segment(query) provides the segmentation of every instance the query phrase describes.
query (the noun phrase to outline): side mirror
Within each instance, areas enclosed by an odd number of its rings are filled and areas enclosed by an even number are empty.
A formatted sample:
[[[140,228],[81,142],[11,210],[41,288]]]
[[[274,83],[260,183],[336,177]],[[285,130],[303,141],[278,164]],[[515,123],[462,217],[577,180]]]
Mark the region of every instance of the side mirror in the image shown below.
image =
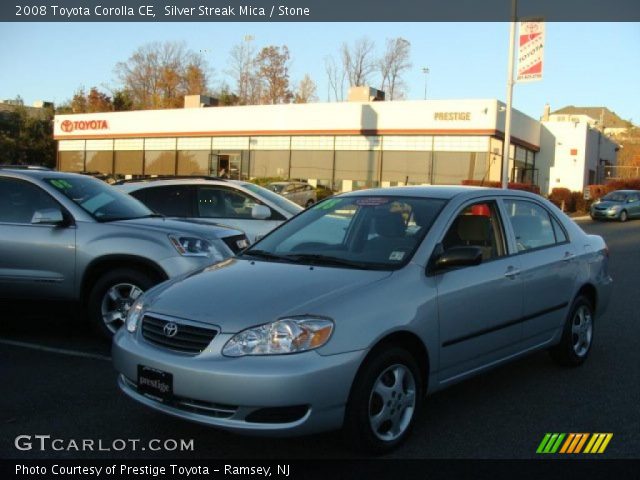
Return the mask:
[[[50,208],[48,209],[36,210],[33,215],[31,222],[32,224],[51,225],[62,225],[64,222],[64,218],[61,210],[56,208]]]
[[[482,250],[480,247],[470,246],[461,246],[448,249],[436,257],[433,264],[436,271],[443,270],[455,267],[474,266],[480,264],[482,261]]]
[[[261,205],[256,205],[258,204],[254,205],[253,205],[251,213],[252,218],[262,220],[267,219],[271,217],[271,211],[267,206]]]

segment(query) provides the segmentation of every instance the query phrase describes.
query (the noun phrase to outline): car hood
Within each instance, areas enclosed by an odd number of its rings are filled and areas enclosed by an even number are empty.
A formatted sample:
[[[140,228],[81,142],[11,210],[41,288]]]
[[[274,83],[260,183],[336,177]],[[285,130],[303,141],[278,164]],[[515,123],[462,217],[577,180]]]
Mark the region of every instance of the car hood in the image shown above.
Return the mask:
[[[189,234],[207,238],[224,238],[228,236],[243,235],[242,231],[223,225],[199,223],[191,221],[161,217],[149,217],[136,219],[115,221],[109,223],[125,226],[133,226],[137,228],[143,228],[168,234],[170,233]]]
[[[227,333],[235,333],[244,329],[269,322],[288,315],[321,314],[321,304],[347,292],[363,289],[368,285],[388,277],[393,272],[324,267],[285,263],[229,259],[188,276],[177,278],[155,289],[148,300],[147,312],[160,314],[215,325]]]
[[[621,202],[608,200],[606,201],[602,201],[593,204],[593,207],[599,209],[608,209],[614,206],[619,206],[623,204],[625,202]]]

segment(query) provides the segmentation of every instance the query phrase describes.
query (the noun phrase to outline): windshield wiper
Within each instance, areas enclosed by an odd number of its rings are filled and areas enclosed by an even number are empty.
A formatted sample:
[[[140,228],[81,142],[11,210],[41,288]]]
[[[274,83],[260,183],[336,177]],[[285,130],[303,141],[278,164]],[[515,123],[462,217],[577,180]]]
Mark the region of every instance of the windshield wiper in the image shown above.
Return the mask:
[[[268,251],[256,249],[251,249],[243,252],[240,256],[253,256],[271,260],[277,260],[291,262],[295,261],[287,256],[278,255]]]
[[[329,265],[342,266],[360,269],[371,269],[372,265],[366,263],[354,261],[337,257],[318,254],[299,253],[301,254],[292,254],[285,256],[292,261],[299,262],[309,261],[318,265]]]

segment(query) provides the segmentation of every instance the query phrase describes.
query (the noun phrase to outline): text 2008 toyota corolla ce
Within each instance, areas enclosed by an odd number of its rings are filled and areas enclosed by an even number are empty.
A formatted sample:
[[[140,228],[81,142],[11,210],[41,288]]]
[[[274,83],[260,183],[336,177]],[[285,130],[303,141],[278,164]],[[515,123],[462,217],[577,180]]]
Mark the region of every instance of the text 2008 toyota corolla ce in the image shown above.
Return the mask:
[[[240,255],[191,275],[169,281],[145,293],[130,310],[126,325],[114,338],[113,357],[121,389],[135,400],[157,410],[192,421],[240,432],[279,434],[301,434],[343,427],[351,446],[381,453],[396,446],[408,435],[424,395],[533,351],[547,348],[559,364],[574,366],[585,362],[593,342],[594,322],[607,307],[612,281],[608,273],[608,250],[601,237],[588,235],[549,202],[526,192],[470,187],[401,187],[354,192],[325,200],[287,222]]]

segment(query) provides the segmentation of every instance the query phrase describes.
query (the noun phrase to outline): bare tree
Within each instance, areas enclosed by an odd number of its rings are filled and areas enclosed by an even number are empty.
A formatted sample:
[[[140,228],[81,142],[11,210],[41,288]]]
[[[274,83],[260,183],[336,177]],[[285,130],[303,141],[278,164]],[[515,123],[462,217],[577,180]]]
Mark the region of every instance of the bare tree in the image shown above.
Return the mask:
[[[259,103],[262,92],[262,84],[261,80],[258,76],[256,60],[257,56],[252,36],[245,36],[243,41],[233,46],[230,52],[229,67],[228,72],[235,82],[236,86],[236,93],[239,104],[255,104]]]
[[[294,97],[294,103],[307,103],[314,102],[318,100],[318,98],[316,94],[317,88],[315,83],[312,79],[309,74],[305,74],[304,78],[299,82],[297,90]]]
[[[256,59],[256,63],[258,67],[258,74],[264,83],[264,89],[262,98],[264,103],[273,104],[286,103],[290,102],[293,96],[289,87],[289,64],[290,58],[289,51],[287,47],[268,46],[263,48],[258,55]]]
[[[346,75],[346,71],[338,65],[330,55],[325,58],[325,70],[327,74],[329,90],[327,100],[330,101],[330,91],[333,91],[335,101],[344,101],[344,86]]]
[[[126,62],[119,62],[116,66],[115,70],[130,98],[135,109],[172,108],[181,106],[184,95],[208,93],[208,67],[202,55],[187,49],[185,43],[173,42],[162,43],[155,42],[140,46]]]
[[[379,69],[381,77],[381,84],[380,89],[386,92],[386,96],[389,100],[400,99],[404,98],[406,86],[401,75],[411,67],[410,56],[410,42],[403,38],[398,37],[391,39],[387,39],[385,52],[383,56],[379,61]]]
[[[349,81],[349,86],[365,86],[369,80],[370,75],[376,70],[376,61],[374,57],[374,53],[375,45],[373,41],[366,37],[359,38],[350,48],[346,43],[342,43],[341,51],[342,65]]]

